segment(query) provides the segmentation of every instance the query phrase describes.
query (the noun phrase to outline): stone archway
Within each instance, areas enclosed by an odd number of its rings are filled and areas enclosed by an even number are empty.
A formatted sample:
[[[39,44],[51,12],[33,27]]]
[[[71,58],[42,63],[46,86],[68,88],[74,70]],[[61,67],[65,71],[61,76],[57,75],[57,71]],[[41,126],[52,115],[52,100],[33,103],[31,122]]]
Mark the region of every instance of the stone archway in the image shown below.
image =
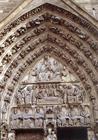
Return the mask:
[[[30,67],[26,73],[25,71],[25,75],[20,82],[13,99],[13,106],[11,106],[11,109],[9,117],[9,121],[10,129],[14,130],[19,129],[36,129],[34,128],[40,129],[44,128],[47,137],[47,134],[51,135],[50,132],[50,128],[52,132],[53,131],[54,131],[59,127],[90,127],[94,121],[92,115],[91,116],[92,109],[90,106],[90,101],[86,92],[83,86],[74,75],[73,72],[69,71],[67,67],[62,64],[54,58],[49,54],[48,53],[41,57],[41,58],[36,64],[31,65],[31,69]],[[53,52],[53,47],[52,49],[52,54]]]
[[[88,104],[82,104],[88,108],[89,105],[92,120],[91,118],[91,123],[89,127],[90,129],[92,125],[94,130],[98,119],[97,102],[98,94],[97,96],[98,86],[98,58],[97,54],[98,50],[97,45],[97,36],[98,32],[96,27],[95,27],[88,21],[79,15],[73,14],[67,10],[62,7],[61,8],[49,3],[46,3],[28,12],[20,17],[9,25],[2,31],[0,35],[2,40],[1,45],[1,76],[2,78],[0,86],[2,95],[1,94],[2,102],[2,121],[6,122],[9,125],[10,122],[9,119],[14,106],[14,98],[21,82],[26,75],[30,68],[34,66],[38,61],[46,55],[51,56],[57,60],[62,64],[67,67],[68,72],[72,72],[72,76],[76,78],[82,86],[87,96],[88,100]],[[63,81],[55,81],[57,82],[61,82]],[[46,82],[45,80],[41,82]],[[9,31],[9,34],[6,33]]]

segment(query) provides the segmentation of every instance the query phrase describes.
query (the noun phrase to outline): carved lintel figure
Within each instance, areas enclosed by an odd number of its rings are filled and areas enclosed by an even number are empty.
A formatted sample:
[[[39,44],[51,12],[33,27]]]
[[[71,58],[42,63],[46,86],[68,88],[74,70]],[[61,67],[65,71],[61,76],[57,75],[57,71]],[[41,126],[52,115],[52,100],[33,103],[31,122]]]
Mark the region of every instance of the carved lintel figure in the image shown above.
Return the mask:
[[[81,121],[80,110],[79,106],[73,106],[72,104],[71,109],[71,118],[73,122],[74,127],[75,126],[79,126]]]
[[[19,108],[13,108],[12,113],[10,117],[11,127],[12,129],[21,127],[23,119],[22,121],[22,114]]]
[[[40,128],[44,127],[43,126],[43,119],[39,118],[38,120],[36,117],[35,122],[35,127]]]
[[[58,122],[59,124],[61,122],[62,127],[63,126],[64,126],[68,125],[66,126],[71,125],[70,112],[69,106],[66,104],[66,106],[61,107],[61,109],[58,115],[57,114]]]
[[[43,109],[38,107],[37,109],[36,107],[35,120],[35,127],[43,127],[44,112]]]
[[[24,118],[23,123],[23,127],[26,128],[34,128],[35,127],[34,120],[33,118]]]
[[[34,113],[31,108],[25,108],[25,110],[23,111],[25,111],[23,115],[23,126],[26,128],[30,128],[34,127]]]

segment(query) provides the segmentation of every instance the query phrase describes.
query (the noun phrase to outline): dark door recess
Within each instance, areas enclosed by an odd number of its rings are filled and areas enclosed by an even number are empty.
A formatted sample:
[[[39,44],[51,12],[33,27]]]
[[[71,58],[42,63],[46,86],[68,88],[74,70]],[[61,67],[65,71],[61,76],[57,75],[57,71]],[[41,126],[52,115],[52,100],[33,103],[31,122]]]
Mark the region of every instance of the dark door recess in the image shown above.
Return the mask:
[[[57,139],[60,140],[87,140],[87,128],[58,128],[57,131]]]

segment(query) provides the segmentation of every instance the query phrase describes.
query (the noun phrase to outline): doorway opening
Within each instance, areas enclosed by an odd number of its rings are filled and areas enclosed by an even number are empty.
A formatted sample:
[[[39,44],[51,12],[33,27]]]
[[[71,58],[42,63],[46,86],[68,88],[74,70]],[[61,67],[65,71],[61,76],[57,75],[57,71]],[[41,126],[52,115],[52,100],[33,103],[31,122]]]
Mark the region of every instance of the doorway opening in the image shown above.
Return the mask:
[[[19,129],[21,130],[17,130],[15,131],[16,139],[17,140],[44,140],[44,133],[43,129],[29,129],[31,130],[27,129],[22,130],[24,129]]]
[[[67,128],[66,127],[64,128],[58,128],[57,131],[57,139],[60,140],[87,140],[88,139],[87,132],[87,128],[82,128],[78,127],[70,128],[71,127]]]

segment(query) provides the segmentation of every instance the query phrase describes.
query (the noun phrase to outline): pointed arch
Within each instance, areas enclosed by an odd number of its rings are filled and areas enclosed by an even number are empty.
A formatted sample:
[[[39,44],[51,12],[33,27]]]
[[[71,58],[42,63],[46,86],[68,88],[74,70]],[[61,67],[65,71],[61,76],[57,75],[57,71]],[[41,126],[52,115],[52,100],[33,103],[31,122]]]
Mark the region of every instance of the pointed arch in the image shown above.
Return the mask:
[[[1,39],[0,43],[1,45],[0,49],[1,61],[1,77],[2,77],[1,81],[0,86],[2,93],[2,109],[7,102],[7,111],[8,115],[9,115],[12,102],[13,96],[18,85],[22,75],[24,75],[25,70],[28,69],[28,66],[35,62],[40,56],[46,53],[53,55],[61,60],[65,65],[67,64],[70,69],[75,73],[80,80],[87,92],[90,97],[93,96],[97,97],[98,87],[98,55],[97,57],[98,51],[98,42],[97,44],[98,29],[87,20],[82,17],[76,15],[64,9],[48,3],[46,3],[34,9],[23,15],[9,25],[2,31],[0,35]],[[11,98],[6,101],[7,94]]]

